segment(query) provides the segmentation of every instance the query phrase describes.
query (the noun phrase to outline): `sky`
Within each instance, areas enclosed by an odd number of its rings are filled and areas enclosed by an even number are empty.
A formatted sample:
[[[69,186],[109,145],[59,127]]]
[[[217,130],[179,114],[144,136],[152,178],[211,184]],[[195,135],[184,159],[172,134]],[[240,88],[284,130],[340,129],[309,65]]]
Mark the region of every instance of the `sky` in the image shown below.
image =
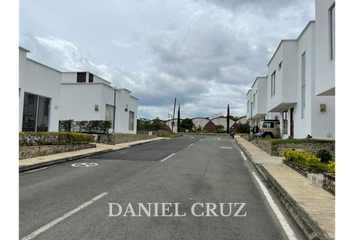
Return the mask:
[[[39,62],[62,71],[89,71],[111,82],[114,87],[129,89],[135,97],[139,98],[138,118],[154,118],[167,119],[173,112],[174,98],[181,107],[181,118],[226,116],[227,107],[229,103],[231,116],[246,116],[246,95],[257,76],[267,76],[267,65],[281,40],[297,38],[308,22],[315,19],[315,9],[314,0],[177,0],[107,0],[103,1],[83,0],[64,0],[58,1],[36,0],[19,0],[19,45],[31,51],[27,56]]]

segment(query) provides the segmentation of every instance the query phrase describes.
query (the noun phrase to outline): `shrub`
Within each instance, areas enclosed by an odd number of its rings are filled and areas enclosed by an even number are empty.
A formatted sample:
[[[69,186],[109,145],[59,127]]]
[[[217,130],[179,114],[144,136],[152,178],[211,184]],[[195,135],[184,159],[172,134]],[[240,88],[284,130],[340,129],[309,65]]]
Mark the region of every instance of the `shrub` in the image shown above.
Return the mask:
[[[236,130],[239,133],[250,133],[250,128],[249,121],[247,121],[247,122],[243,124],[241,123],[237,123]]]
[[[306,157],[307,159],[310,155],[306,152],[300,152],[288,149],[287,149],[283,151],[283,155],[285,156],[285,160],[293,162],[296,162],[302,164],[306,164]]]
[[[321,162],[321,159],[316,157],[317,156],[311,155],[309,155],[306,159],[306,164],[307,166],[311,166],[312,167],[316,165],[314,164]]]
[[[22,146],[27,146],[50,145],[59,145],[80,144],[86,144],[92,142],[94,142],[94,136],[90,134],[77,133],[65,132],[20,132],[19,135],[19,145]]]
[[[321,159],[321,162],[326,163],[327,163],[332,160],[332,156],[330,152],[329,151],[324,149],[320,149],[316,154],[316,157]]]
[[[329,161],[328,167],[329,169],[329,171],[327,172],[331,173],[335,173],[335,162],[333,161]]]
[[[97,120],[87,121],[81,121],[65,120],[61,120],[63,121],[59,121],[59,132],[67,132],[88,133],[98,133],[106,134],[108,133],[110,128],[112,128],[112,122],[110,121]]]
[[[314,166],[321,161],[319,157],[318,159],[316,156],[308,154],[307,152],[301,151],[296,151],[288,149],[286,149],[282,151],[286,161],[291,161],[308,166],[314,167],[312,166]]]

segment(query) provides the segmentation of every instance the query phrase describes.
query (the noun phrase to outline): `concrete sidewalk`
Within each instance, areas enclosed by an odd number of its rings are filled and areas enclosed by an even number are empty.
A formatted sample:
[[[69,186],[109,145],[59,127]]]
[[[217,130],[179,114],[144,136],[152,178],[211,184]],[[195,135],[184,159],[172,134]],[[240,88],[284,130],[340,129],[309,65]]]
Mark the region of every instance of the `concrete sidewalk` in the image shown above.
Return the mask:
[[[282,163],[283,157],[275,157],[268,154],[240,136],[235,136],[235,140],[247,154],[256,167],[265,178],[270,185],[272,189],[276,194],[302,230],[303,230],[308,239],[335,239],[335,197],[321,188],[312,184],[309,180],[298,173],[289,167]]]
[[[138,145],[150,142],[164,140],[170,138],[160,137],[155,138],[124,143],[114,145],[110,145],[95,143],[97,148],[92,148],[62,153],[43,156],[38,157],[19,160],[19,170],[20,172],[34,169],[54,164],[67,161],[79,159],[85,157],[91,156],[104,153],[122,149],[128,148],[135,145]]]

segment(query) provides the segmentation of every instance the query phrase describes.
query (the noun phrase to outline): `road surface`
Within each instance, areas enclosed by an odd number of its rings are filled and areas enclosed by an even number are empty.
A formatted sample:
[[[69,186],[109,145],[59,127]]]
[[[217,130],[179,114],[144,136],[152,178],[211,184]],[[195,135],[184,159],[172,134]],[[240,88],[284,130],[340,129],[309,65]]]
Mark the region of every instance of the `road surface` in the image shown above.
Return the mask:
[[[306,239],[267,187],[264,180],[234,141],[227,136],[209,136],[188,135],[177,138],[145,144],[109,153],[55,165],[34,171],[20,173],[19,211],[20,239],[85,239],[244,239]],[[141,205],[151,211],[145,212]],[[119,210],[118,203],[121,208],[121,213],[118,217]]]

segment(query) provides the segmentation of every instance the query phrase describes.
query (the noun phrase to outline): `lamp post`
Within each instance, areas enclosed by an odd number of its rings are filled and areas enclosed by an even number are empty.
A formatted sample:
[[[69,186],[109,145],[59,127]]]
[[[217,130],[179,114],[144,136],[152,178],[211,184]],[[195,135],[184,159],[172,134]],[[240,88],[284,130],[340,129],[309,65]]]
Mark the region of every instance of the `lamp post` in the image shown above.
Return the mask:
[[[117,88],[115,86],[114,88],[114,105],[113,120],[113,128],[112,135],[116,134],[115,133],[115,122],[116,108],[116,92]]]
[[[252,127],[252,105],[253,103],[251,101],[251,117],[250,130],[250,134],[252,131],[251,132]]]

